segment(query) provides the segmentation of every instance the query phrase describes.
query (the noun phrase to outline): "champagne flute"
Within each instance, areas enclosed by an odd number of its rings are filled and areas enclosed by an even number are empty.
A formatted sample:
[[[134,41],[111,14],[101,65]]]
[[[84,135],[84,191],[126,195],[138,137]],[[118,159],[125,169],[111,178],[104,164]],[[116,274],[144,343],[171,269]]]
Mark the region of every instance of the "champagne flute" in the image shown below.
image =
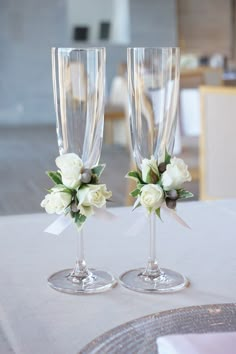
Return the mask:
[[[142,162],[144,158],[150,159],[152,155],[157,160],[159,164],[165,161],[166,153],[172,154],[174,143],[177,118],[176,112],[177,108],[179,85],[179,48],[128,48],[127,52],[128,68],[128,83],[130,114],[130,122],[131,138],[134,158],[138,169],[141,170]],[[161,293],[179,291],[188,284],[188,280],[183,276],[177,272],[159,267],[156,256],[156,216],[154,212],[149,215],[149,256],[146,268],[141,268],[128,271],[120,276],[121,283],[126,287],[136,291]]]
[[[57,135],[59,151],[60,155],[68,153],[75,153],[82,159],[84,168],[90,169],[97,164],[100,158],[103,136],[104,114],[105,67],[105,48],[89,48],[85,49],[67,48],[52,48],[52,66],[54,99],[57,121]],[[114,286],[116,281],[113,275],[103,270],[91,269],[88,268],[84,258],[84,248],[83,229],[77,233],[77,257],[74,269],[67,269],[58,272],[49,277],[48,282],[51,287],[59,291],[70,293],[80,293],[84,294],[89,293],[103,292]]]

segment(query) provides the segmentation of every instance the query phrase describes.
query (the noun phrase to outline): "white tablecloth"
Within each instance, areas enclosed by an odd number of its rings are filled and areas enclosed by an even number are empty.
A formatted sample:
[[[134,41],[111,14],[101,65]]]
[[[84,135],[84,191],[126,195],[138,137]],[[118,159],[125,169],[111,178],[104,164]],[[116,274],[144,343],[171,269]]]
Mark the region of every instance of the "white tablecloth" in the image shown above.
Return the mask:
[[[193,229],[186,229],[164,215],[164,223],[158,222],[157,246],[160,265],[183,273],[191,280],[191,286],[182,292],[160,295],[135,293],[124,288],[119,285],[110,291],[96,295],[80,296],[69,295],[57,292],[48,287],[46,280],[51,273],[74,265],[74,240],[75,232],[73,226],[60,236],[55,236],[44,233],[44,228],[56,218],[45,214],[4,217],[0,218],[0,353],[17,353],[32,354],[75,353],[95,337],[120,324],[138,317],[159,311],[193,305],[217,303],[235,302],[236,288],[236,201],[178,203],[178,212]],[[126,208],[112,209],[120,217],[111,223],[93,218],[88,222],[85,233],[86,257],[89,265],[110,269],[117,276],[125,270],[144,265],[147,257],[147,243],[148,233],[140,230],[137,236],[126,235],[125,231],[140,216]]]

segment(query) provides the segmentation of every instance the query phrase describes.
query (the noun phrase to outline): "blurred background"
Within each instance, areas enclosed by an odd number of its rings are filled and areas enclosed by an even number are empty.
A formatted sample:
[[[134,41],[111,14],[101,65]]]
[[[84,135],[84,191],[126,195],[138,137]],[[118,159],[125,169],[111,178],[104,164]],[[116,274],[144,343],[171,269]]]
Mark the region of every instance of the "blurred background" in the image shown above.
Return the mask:
[[[130,167],[131,159],[128,126],[126,75],[126,47],[131,46],[181,46],[181,74],[178,122],[176,137],[175,154],[185,159],[194,178],[187,188],[195,194],[195,199],[221,198],[234,196],[232,189],[220,191],[219,184],[229,168],[234,181],[234,160],[229,157],[229,152],[234,153],[234,134],[236,114],[236,92],[234,88],[236,80],[236,0],[52,0],[0,0],[0,179],[0,215],[41,212],[40,203],[45,193],[45,189],[51,185],[44,171],[56,169],[54,161],[58,153],[55,125],[56,119],[54,110],[51,74],[51,47],[72,47],[105,46],[107,50],[107,77],[104,142],[101,160],[107,164],[103,180],[113,192],[112,206],[127,205],[132,202],[128,197],[128,185],[124,176]],[[229,129],[224,133],[225,125]]]

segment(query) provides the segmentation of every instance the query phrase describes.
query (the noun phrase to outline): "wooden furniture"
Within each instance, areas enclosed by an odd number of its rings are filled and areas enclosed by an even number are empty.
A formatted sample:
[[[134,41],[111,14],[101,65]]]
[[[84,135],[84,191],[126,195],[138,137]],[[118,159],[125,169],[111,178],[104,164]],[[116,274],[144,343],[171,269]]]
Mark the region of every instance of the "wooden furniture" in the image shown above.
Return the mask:
[[[105,107],[104,117],[105,123],[105,129],[104,140],[106,144],[113,144],[114,142],[114,122],[117,121],[125,120],[126,118],[125,110],[123,106],[119,104],[106,104]]]
[[[180,75],[180,88],[197,88],[201,85],[205,85],[218,86],[222,84],[223,82],[223,70],[220,68],[213,68],[206,66],[208,67],[198,67],[194,69],[182,69]]]
[[[236,86],[236,72],[234,71],[232,72],[225,72],[223,76],[223,82],[224,86]]]
[[[224,87],[200,87],[201,107],[201,125],[200,146],[200,198],[203,199],[229,198],[236,197],[236,190],[235,186],[236,176],[236,164],[235,160],[236,144],[236,89]]]
[[[190,0],[177,0],[178,33],[179,41],[179,45],[183,51],[190,53],[195,53],[208,55],[216,53],[220,53],[229,57],[235,55],[235,24],[234,20],[236,12],[235,6],[232,0],[206,0],[202,1]]]
[[[186,69],[181,71],[180,80],[180,122],[182,130],[182,140],[184,140],[184,136],[191,138],[191,136],[197,136],[201,135],[200,117],[201,115],[199,93],[199,86],[204,85],[218,86],[223,84],[223,70],[220,68],[203,67],[199,67],[194,69]],[[190,164],[189,168],[192,176],[192,180],[199,180],[199,169],[198,165],[192,166]],[[192,147],[185,145],[184,150],[188,150],[188,147],[191,152]],[[191,139],[188,140],[191,142]]]

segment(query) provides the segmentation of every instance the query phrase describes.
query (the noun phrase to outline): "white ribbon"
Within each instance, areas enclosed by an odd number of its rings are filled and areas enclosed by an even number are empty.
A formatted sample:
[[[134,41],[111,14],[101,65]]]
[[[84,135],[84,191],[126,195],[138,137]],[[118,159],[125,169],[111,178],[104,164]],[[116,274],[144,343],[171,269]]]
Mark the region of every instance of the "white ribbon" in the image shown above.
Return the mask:
[[[72,222],[72,218],[70,218],[64,214],[60,216],[43,231],[54,235],[60,235]]]
[[[107,221],[111,221],[117,218],[117,216],[112,213],[105,208],[107,207],[99,208],[94,207],[95,212],[94,216]]]
[[[146,229],[146,225],[148,213],[144,213],[143,208],[142,210],[138,209],[132,210],[139,214],[139,217],[138,217],[136,222],[129,228],[128,229],[126,233],[127,236],[135,236],[139,233]],[[171,209],[164,205],[162,205],[161,208],[167,214],[174,219],[181,225],[189,229],[191,229],[191,227],[177,214],[175,210]]]
[[[147,224],[147,220],[148,214],[143,211],[145,210],[141,209],[135,209],[135,213],[139,214],[139,216],[135,222],[131,227],[129,227],[125,233],[128,236],[136,236],[139,232],[139,234],[146,230]],[[134,212],[134,209],[133,210]]]
[[[54,235],[59,235],[68,227],[72,224],[73,220],[69,215],[65,216],[64,214],[60,216],[43,231]],[[116,216],[110,212],[105,209],[107,208],[98,208],[94,207],[95,212],[94,217],[108,221],[115,220]]]
[[[179,224],[189,229],[191,229],[191,227],[177,214],[175,210],[171,209],[164,205],[162,205],[162,209],[170,216],[176,220]]]

